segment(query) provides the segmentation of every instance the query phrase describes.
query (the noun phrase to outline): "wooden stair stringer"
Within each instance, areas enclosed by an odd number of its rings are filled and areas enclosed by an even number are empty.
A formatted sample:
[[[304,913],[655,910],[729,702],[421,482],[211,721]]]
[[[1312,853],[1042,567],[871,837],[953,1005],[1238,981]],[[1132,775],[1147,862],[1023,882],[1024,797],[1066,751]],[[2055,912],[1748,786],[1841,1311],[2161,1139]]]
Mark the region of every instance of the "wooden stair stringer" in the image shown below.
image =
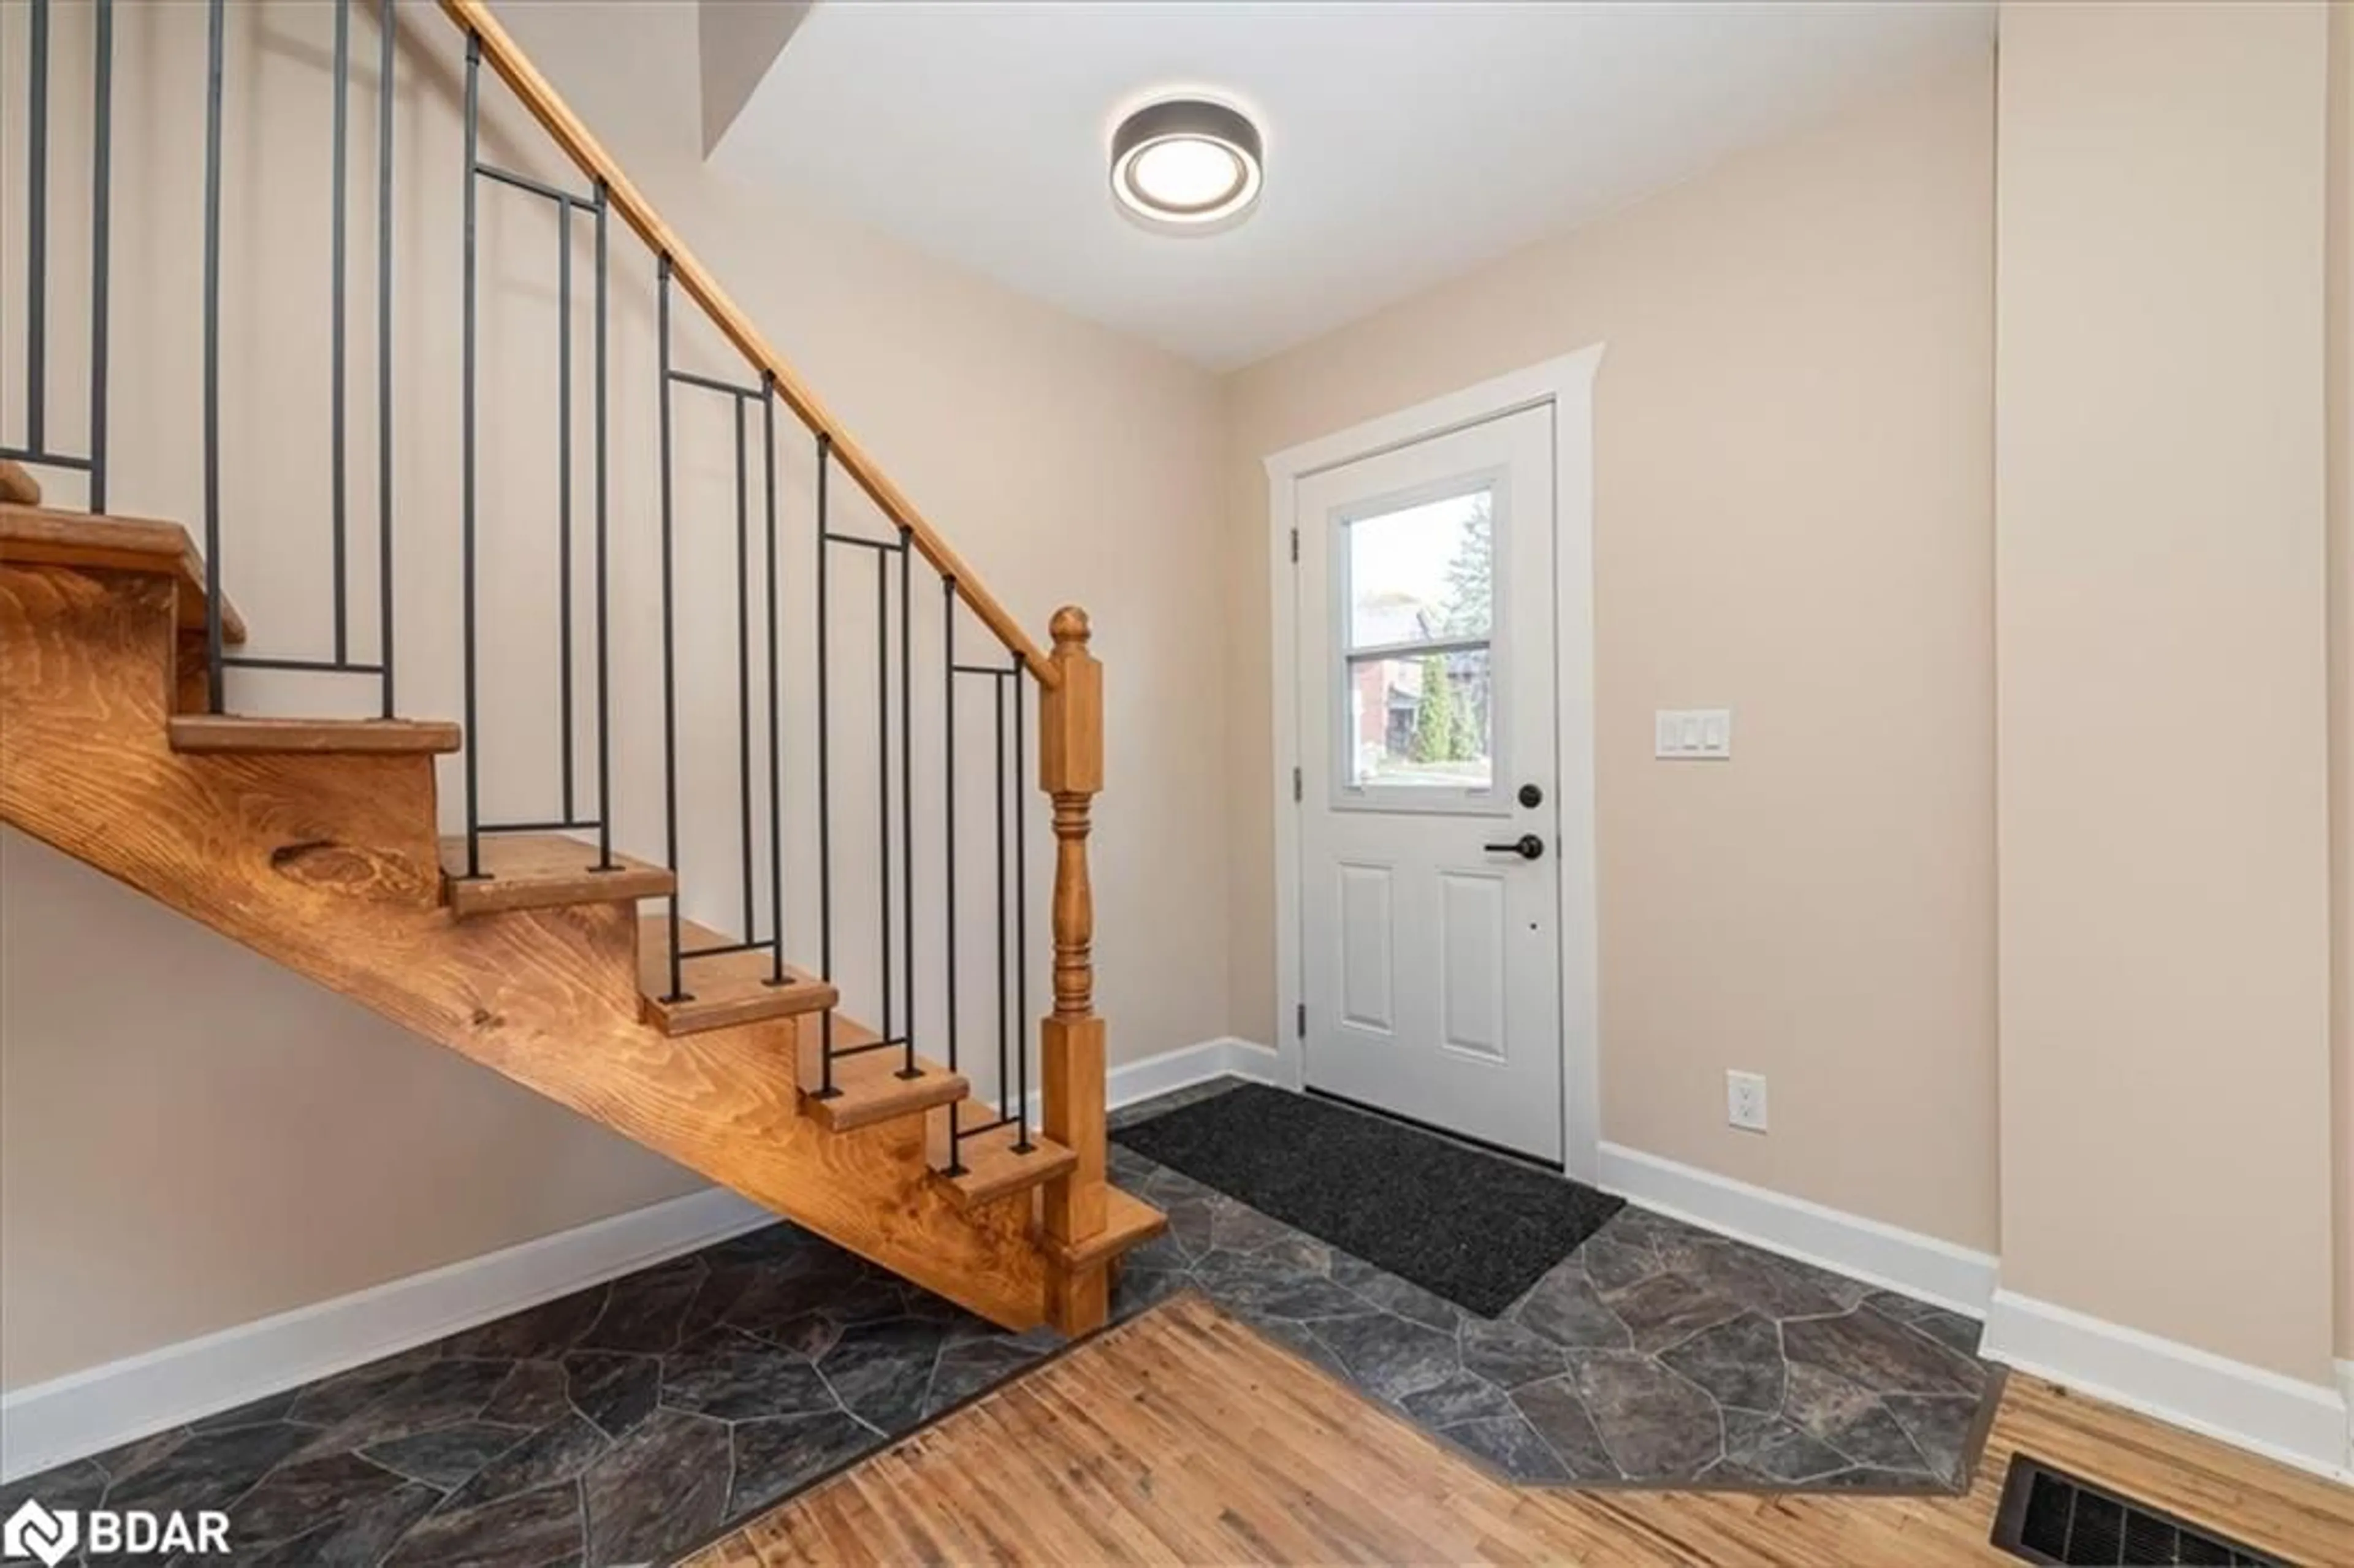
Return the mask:
[[[920,1118],[832,1133],[799,1111],[789,1023],[774,1020],[670,1038],[639,1019],[633,908],[610,902],[452,920],[441,906],[429,756],[175,755],[165,738],[176,590],[168,577],[38,567],[0,567],[0,818],[361,1004],[668,1157],[999,1324],[1023,1330],[1044,1320],[1049,1264],[1014,1204],[965,1212],[928,1176]]]

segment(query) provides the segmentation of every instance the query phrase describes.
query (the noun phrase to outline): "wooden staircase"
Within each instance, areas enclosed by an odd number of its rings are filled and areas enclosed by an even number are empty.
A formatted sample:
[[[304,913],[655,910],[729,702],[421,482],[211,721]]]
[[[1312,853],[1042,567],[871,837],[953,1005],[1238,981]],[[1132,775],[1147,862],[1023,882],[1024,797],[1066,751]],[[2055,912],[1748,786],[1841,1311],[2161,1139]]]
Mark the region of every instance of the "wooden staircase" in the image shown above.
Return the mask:
[[[946,1120],[970,1086],[942,1064],[890,1048],[840,1054],[877,1036],[838,1011],[834,986],[800,969],[774,986],[759,951],[686,958],[691,1000],[666,1001],[671,922],[637,907],[676,890],[670,870],[625,857],[598,872],[594,848],[555,833],[485,839],[482,877],[465,877],[465,843],[438,834],[435,759],[463,744],[458,726],[434,721],[258,719],[207,713],[205,565],[178,524],[43,510],[37,483],[17,464],[0,465],[0,818],[369,1008],[673,1159],[1002,1326],[1086,1332],[1105,1320],[1111,1264],[1164,1226],[1163,1215],[1104,1180],[1103,1023],[1092,1012],[1086,845],[1088,802],[1100,787],[1100,683],[1080,614],[1056,616],[1052,686],[1041,717],[1041,777],[1055,799],[1057,838],[1055,1014],[1043,1024],[1044,1129],[1021,1145],[1012,1126],[969,1137],[951,1152]],[[837,1051],[832,1097],[815,1094],[828,1013]],[[718,934],[682,922],[684,950],[723,945]],[[222,642],[242,642],[245,622],[220,604]]]

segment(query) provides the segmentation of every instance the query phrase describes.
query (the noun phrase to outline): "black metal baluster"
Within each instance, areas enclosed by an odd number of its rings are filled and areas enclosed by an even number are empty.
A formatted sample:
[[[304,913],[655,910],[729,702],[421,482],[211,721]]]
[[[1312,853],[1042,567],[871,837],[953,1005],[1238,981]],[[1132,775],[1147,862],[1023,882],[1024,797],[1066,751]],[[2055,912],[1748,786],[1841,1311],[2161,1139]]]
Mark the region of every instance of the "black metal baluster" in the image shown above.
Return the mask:
[[[0,276],[0,339],[5,339],[10,302],[5,276]],[[0,82],[7,79],[8,66],[5,35],[0,35]],[[4,432],[7,422],[5,387],[0,387],[0,432]],[[0,444],[0,454],[10,453],[12,449]],[[5,148],[0,146],[0,159],[5,159]]]
[[[555,206],[558,241],[558,515],[559,729],[560,740],[561,819],[568,822],[577,820],[575,778],[575,736],[573,577],[572,341],[573,326],[571,297],[572,203],[563,200]]]
[[[1001,1120],[1011,1120],[1012,1075],[1008,1054],[1010,1035],[1007,1017],[1010,998],[1005,969],[1009,948],[1007,927],[1007,863],[1005,752],[1007,735],[1004,681],[1001,676],[991,681],[994,707],[994,808],[996,925],[994,957],[998,971],[997,1019],[998,1026],[998,1080]]]
[[[377,279],[379,601],[382,717],[395,716],[395,625],[394,600],[392,396],[392,257],[394,128],[395,11],[393,0],[379,0],[379,165],[377,233]]]
[[[730,403],[735,441],[737,560],[738,577],[738,663],[740,843],[743,896],[743,938],[748,944],[757,941],[752,796],[752,748],[749,643],[750,635],[748,517],[745,399],[737,396]]]
[[[817,737],[821,949],[822,978],[831,980],[836,976],[833,965],[831,836],[829,623],[828,522],[828,484],[832,443],[830,435],[821,430],[817,438],[816,512],[817,679]],[[822,1014],[822,1084],[817,1097],[830,1099],[841,1094],[833,1081],[833,1010],[828,1007]]]
[[[28,300],[27,327],[27,446],[37,457],[46,448],[46,316],[48,101],[50,12],[48,0],[32,0],[28,37],[27,243]]]
[[[613,809],[610,789],[610,708],[608,565],[608,216],[610,204],[607,185],[600,178],[595,191],[595,249],[596,263],[594,352],[595,365],[594,416],[596,430],[595,525],[596,630],[598,695],[598,781],[599,862],[594,870],[610,872],[619,869],[611,855]],[[389,11],[391,0],[380,0]]]
[[[96,0],[93,78],[92,270],[90,406],[90,450],[89,512],[101,514],[106,510],[108,376],[110,310],[111,80],[113,0]]]
[[[1017,1090],[1014,1101],[1017,1130],[1013,1151],[1019,1155],[1034,1151],[1027,1127],[1028,1070],[1031,1021],[1027,1010],[1027,954],[1026,842],[1023,766],[1026,752],[1026,669],[1020,652],[1010,653],[1008,681],[1013,693],[1014,733],[1013,761],[1015,895],[1013,904]]]
[[[478,842],[483,833],[569,831],[594,827],[599,832],[599,871],[617,870],[611,856],[610,810],[610,726],[606,513],[607,193],[600,182],[592,199],[481,161],[479,154],[479,42],[470,39],[467,158],[466,522],[469,876],[481,876]],[[556,599],[557,605],[560,810],[546,822],[482,822],[477,786],[479,745],[473,732],[478,672],[475,652],[475,346],[479,291],[477,257],[479,183],[483,180],[531,193],[555,204],[557,232],[557,505]],[[575,406],[573,275],[574,210],[593,211],[597,219],[597,409],[599,800],[597,820],[583,820],[578,804],[577,637]]]
[[[331,187],[331,313],[330,332],[331,522],[334,599],[333,609],[334,662],[339,666],[348,662],[348,611],[346,454],[346,308],[348,92],[350,68],[350,0],[335,0]]]
[[[766,520],[767,697],[768,701],[769,816],[770,858],[771,969],[769,985],[787,984],[784,966],[783,824],[780,759],[779,621],[779,571],[778,546],[776,406],[774,373],[763,371],[762,393]]]
[[[225,34],[225,0],[211,0],[208,17],[207,101],[204,260],[204,496],[207,588],[207,705],[210,713],[222,713],[225,704],[219,489],[219,369],[220,205]]]
[[[959,1070],[958,950],[956,938],[957,882],[956,664],[954,652],[956,580],[943,574],[943,640],[945,966],[947,1058],[950,1074]],[[965,1173],[960,1156],[960,1105],[949,1106],[949,1163],[945,1173],[951,1177]]]
[[[668,378],[674,383],[695,387],[740,399],[756,397],[759,395],[757,390],[744,387],[718,378],[682,370],[672,370]]]
[[[465,164],[463,228],[464,274],[461,408],[463,721],[464,787],[466,800],[467,878],[480,879],[479,758],[482,744],[477,709],[476,569],[476,408],[477,227],[480,38],[468,31],[464,117]]]
[[[672,260],[665,251],[658,261],[658,352],[659,355],[662,598],[666,863],[676,877],[679,866],[673,534],[673,530],[670,302],[672,281]],[[683,988],[683,960],[679,896],[676,882],[667,903],[669,991],[663,1000],[673,1003],[693,999]]]
[[[875,567],[877,755],[880,945],[883,1022],[882,1038],[886,1044],[894,1039],[896,992],[894,982],[892,926],[892,892],[893,872],[889,808],[890,695],[887,665],[888,628],[887,559],[879,549],[874,555]]]
[[[911,610],[912,530],[903,524],[900,530],[899,573],[901,786],[904,874],[905,884],[902,904],[906,1044],[903,1064],[896,1075],[905,1080],[924,1075],[916,1060],[916,1028],[915,877],[916,839],[914,830],[912,751],[912,615]]]

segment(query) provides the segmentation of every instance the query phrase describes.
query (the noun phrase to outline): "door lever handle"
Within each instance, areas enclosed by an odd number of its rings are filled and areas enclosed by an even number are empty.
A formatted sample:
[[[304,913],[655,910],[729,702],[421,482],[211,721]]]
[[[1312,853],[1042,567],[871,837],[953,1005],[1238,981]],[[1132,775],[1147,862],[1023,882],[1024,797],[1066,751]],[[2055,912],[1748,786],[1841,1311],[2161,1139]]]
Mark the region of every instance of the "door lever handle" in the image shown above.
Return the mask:
[[[1525,833],[1516,840],[1499,843],[1490,842],[1482,847],[1489,853],[1513,853],[1529,861],[1540,860],[1544,853],[1544,841],[1536,833]]]

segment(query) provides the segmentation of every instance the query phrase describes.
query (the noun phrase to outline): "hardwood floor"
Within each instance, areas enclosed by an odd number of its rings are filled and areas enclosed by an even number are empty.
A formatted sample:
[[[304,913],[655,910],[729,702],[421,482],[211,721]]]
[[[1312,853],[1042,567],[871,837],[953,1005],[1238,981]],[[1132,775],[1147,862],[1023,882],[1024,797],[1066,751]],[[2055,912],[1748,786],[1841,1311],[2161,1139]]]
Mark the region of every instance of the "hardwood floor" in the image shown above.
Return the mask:
[[[689,1568],[780,1568],[780,1564],[931,1562],[1541,1562],[1763,1564],[2009,1563],[1986,1543],[2010,1456],[2020,1449],[2296,1563],[2354,1563],[2354,1491],[2027,1378],[2011,1379],[1970,1492],[1961,1498],[1548,1490],[1512,1488],[1190,1294],[1100,1336],[1039,1371],[758,1519],[687,1560]]]

